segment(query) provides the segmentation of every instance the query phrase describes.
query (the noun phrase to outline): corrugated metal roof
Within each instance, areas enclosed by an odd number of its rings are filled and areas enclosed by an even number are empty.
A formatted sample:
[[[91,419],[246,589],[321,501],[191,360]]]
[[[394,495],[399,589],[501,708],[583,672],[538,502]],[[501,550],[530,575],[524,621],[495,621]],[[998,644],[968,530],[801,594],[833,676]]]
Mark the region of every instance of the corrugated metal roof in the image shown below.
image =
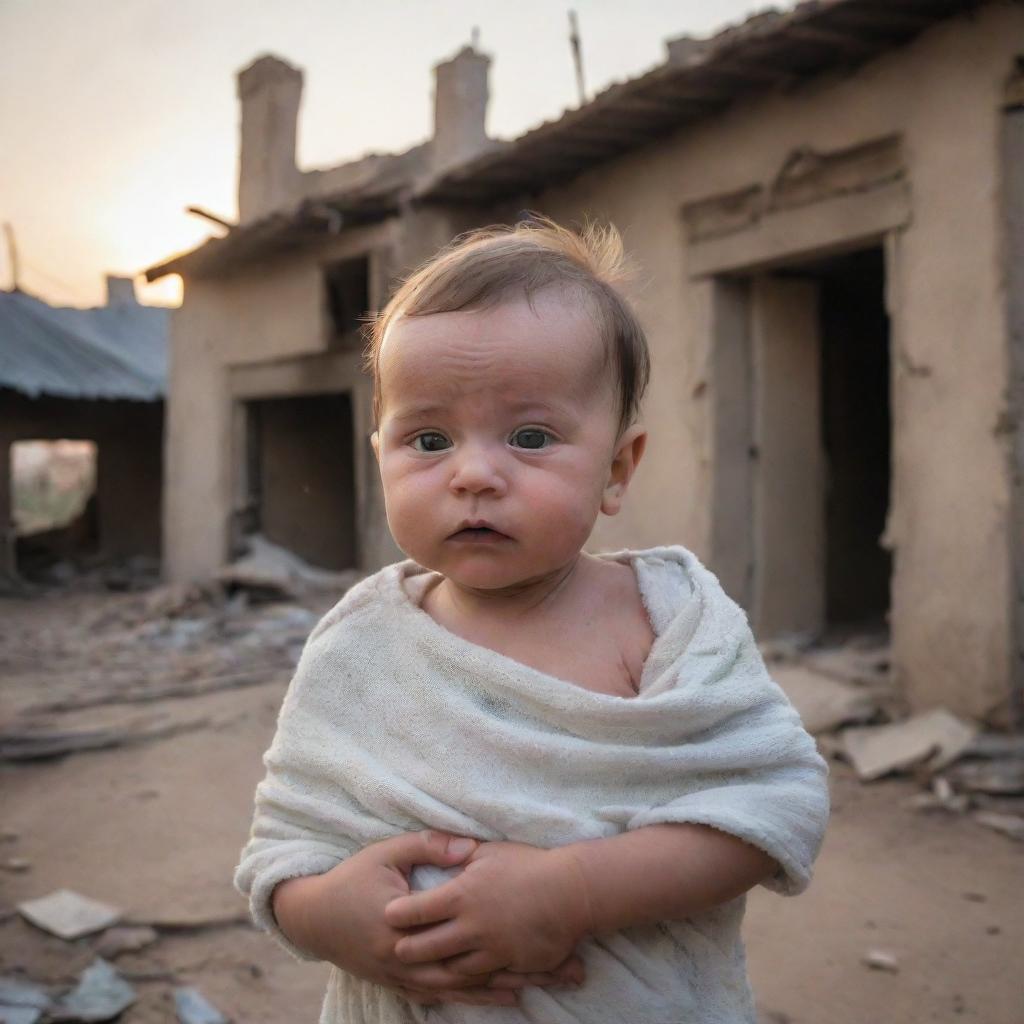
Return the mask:
[[[0,385],[34,397],[44,394],[69,398],[159,400],[166,392],[169,310],[128,303],[94,309],[57,308],[21,291],[0,291]]]
[[[642,76],[608,88],[590,102],[524,134],[505,149],[479,157],[426,184],[415,197],[419,202],[484,205],[506,197],[528,195],[569,180],[588,168],[648,144],[670,132],[714,114],[742,97],[790,90],[817,74],[849,71],[885,51],[905,43],[932,24],[981,6],[984,0],[806,0],[785,14],[770,10],[705,40],[685,39],[669,42],[669,60]]]

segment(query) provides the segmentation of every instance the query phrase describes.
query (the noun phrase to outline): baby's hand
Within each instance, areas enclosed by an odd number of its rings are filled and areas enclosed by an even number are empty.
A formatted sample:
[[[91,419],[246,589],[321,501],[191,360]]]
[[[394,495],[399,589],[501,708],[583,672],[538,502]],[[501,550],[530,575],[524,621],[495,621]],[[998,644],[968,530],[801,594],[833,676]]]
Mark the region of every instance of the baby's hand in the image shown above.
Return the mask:
[[[433,925],[399,940],[394,948],[397,958],[410,966],[444,960],[445,965],[467,975],[486,975],[505,969],[517,972],[550,971],[563,964],[589,929],[589,903],[584,879],[573,857],[556,849],[546,850],[520,843],[490,842],[480,845],[470,857],[460,875],[437,888],[393,899],[385,908],[385,919],[394,929]]]
[[[546,985],[565,983],[578,976],[579,965],[565,964],[555,973],[531,976],[499,971],[487,979],[473,979],[443,963],[406,964],[395,956],[395,944],[405,934],[384,921],[384,907],[397,896],[409,894],[408,875],[414,865],[427,863],[442,867],[456,867],[477,844],[472,840],[459,840],[442,833],[426,831],[401,835],[370,845],[322,875],[297,878],[281,883],[274,892],[274,913],[282,930],[296,945],[354,975],[400,991],[411,1000],[427,1004],[439,1002],[462,1002],[478,1005],[517,1005],[517,990],[531,984]]]

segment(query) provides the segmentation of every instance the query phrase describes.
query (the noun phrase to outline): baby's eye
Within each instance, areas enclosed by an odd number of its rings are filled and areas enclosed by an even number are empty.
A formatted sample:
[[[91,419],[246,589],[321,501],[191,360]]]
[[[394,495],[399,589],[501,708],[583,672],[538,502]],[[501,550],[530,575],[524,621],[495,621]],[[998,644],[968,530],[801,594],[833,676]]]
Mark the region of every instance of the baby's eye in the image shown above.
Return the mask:
[[[530,450],[537,450],[548,446],[552,438],[548,432],[537,428],[523,428],[514,432],[510,439],[510,443],[515,447]]]
[[[451,442],[443,434],[436,432],[429,431],[420,434],[413,438],[410,445],[416,450],[420,452],[430,453],[439,452],[451,447]]]

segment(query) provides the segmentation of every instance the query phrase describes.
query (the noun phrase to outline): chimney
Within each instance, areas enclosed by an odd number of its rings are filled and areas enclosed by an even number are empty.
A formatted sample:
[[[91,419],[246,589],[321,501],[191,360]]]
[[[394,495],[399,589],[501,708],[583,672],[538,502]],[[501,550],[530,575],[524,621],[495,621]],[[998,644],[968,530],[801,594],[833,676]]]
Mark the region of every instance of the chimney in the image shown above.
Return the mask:
[[[485,125],[489,95],[488,80],[490,58],[471,46],[466,46],[452,58],[435,66],[435,106],[433,148],[433,169],[439,172],[472,158],[488,147],[489,142]]]
[[[118,307],[128,307],[138,305],[133,278],[110,275],[106,275],[107,300],[105,305],[109,308]]]
[[[667,62],[674,65],[692,65],[700,62],[709,50],[710,40],[685,35],[675,38],[666,40]]]
[[[237,89],[241,110],[241,137],[239,169],[238,205],[240,222],[258,219],[286,205],[297,196],[299,173],[296,163],[297,123],[303,85],[302,72],[279,58],[264,54],[237,75]]]

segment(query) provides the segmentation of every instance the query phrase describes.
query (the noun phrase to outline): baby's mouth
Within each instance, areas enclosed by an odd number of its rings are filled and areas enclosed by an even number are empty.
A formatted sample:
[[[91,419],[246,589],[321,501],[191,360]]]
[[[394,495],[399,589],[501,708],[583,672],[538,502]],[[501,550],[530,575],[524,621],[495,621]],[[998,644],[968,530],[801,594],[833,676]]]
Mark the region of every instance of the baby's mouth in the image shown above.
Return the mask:
[[[450,535],[449,540],[468,543],[495,543],[512,539],[507,535],[486,524],[466,525]]]

